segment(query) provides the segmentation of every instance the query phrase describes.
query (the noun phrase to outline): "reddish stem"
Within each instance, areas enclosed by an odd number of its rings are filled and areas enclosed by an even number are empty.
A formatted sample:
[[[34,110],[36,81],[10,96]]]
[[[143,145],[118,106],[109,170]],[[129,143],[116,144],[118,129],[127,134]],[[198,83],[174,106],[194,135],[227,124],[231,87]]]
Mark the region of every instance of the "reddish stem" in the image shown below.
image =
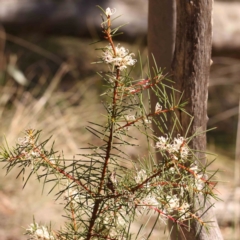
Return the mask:
[[[117,74],[115,82],[114,90],[113,94],[112,109],[111,123],[109,139],[108,139],[106,155],[101,178],[98,190],[98,193],[99,195],[103,187],[104,181],[104,177],[105,179],[108,163],[110,158],[110,154],[112,147],[113,138],[115,121],[116,113],[116,100],[118,84],[118,79],[120,75],[120,72],[118,68],[117,70]]]
[[[108,140],[105,159],[104,163],[101,177],[98,189],[98,195],[100,194],[102,190],[104,185],[104,181],[107,171],[108,164],[110,159],[110,155],[112,147],[113,141],[116,112],[117,91],[119,83],[118,81],[120,77],[120,70],[116,68],[116,76],[114,89],[113,93],[112,108],[112,115],[110,120],[111,122],[109,139]],[[93,228],[98,214],[99,206],[102,200],[97,199],[95,202],[92,214],[88,231],[88,234],[86,240],[90,240],[93,235]],[[115,57],[116,55],[116,50],[112,39],[111,32],[111,20],[109,15],[107,18],[108,24],[108,25],[107,29],[103,31],[106,35],[105,37],[109,42],[112,48]]]
[[[73,225],[75,232],[77,232],[77,226],[76,221],[75,214],[73,206],[73,204],[71,201],[70,205],[72,217]],[[73,239],[76,240],[76,237]],[[72,196],[71,199],[72,201]]]
[[[42,159],[46,162],[54,169],[65,176],[66,177],[71,180],[75,182],[76,184],[80,186],[87,191],[90,195],[94,196],[96,194],[89,189],[79,180],[75,178],[70,174],[66,172],[62,169],[55,165],[43,154],[39,148],[35,146],[33,149],[37,151],[39,154],[41,158]]]
[[[177,106],[174,107],[169,109],[162,110],[152,113],[147,114],[146,116],[142,116],[138,118],[133,121],[129,122],[126,124],[116,129],[115,131],[118,131],[124,128],[128,127],[132,125],[140,120],[143,120],[145,118],[152,117],[156,115],[160,115],[159,114],[168,112],[173,111],[179,107]]]

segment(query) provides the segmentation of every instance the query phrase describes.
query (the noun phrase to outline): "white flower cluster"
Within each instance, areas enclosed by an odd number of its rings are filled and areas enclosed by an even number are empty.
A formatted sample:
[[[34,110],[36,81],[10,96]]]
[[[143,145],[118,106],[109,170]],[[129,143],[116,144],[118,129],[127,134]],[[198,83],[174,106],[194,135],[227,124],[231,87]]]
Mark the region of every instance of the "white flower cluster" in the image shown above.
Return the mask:
[[[104,63],[109,64],[115,67],[121,71],[127,68],[127,66],[133,66],[136,62],[137,60],[132,58],[132,57],[134,54],[133,53],[129,53],[129,51],[123,47],[116,46],[115,49],[116,55],[115,55],[111,45],[108,46],[103,49],[102,59]]]
[[[29,136],[25,136],[24,138],[18,138],[19,145],[22,147],[26,147],[30,144],[34,144],[34,139],[33,138]]]
[[[155,113],[160,112],[162,110],[162,106],[157,102],[155,108]]]
[[[152,122],[152,120],[150,119],[144,119],[144,122],[147,124],[151,124]]]
[[[126,115],[125,117],[127,121],[135,121],[136,119],[134,115]]]
[[[205,181],[203,180],[207,178],[206,177],[203,173],[199,173],[198,167],[196,165],[189,168],[191,169],[189,170],[193,171],[195,180],[194,185],[194,186],[196,189],[197,190],[201,193],[201,192],[205,186]]]
[[[185,201],[181,202],[177,195],[172,195],[174,196],[166,196],[167,202],[164,207],[165,207],[167,213],[170,214],[176,211],[179,213],[181,221],[189,217],[190,215],[190,205],[186,202]]]
[[[19,155],[19,159],[23,161],[32,161],[32,164],[36,163],[42,163],[44,162],[43,159],[46,153],[43,148],[41,144],[38,144],[37,140],[36,142],[37,136],[34,129],[29,129],[27,131],[26,129],[25,136],[22,138],[18,138],[18,143],[20,150],[21,154]],[[56,164],[56,158],[53,156],[49,158],[49,160],[52,164]]]
[[[149,206],[152,207],[156,207],[156,208],[161,210],[163,214],[161,220],[165,220],[163,219],[166,218],[166,215],[170,215],[174,213],[174,212],[178,212],[178,217],[182,220],[189,218],[190,214],[190,206],[187,202],[180,200],[180,198],[176,195],[171,195],[173,196],[168,195],[165,200],[161,199],[161,201],[159,198],[157,193],[156,195],[153,191],[149,191],[149,193],[141,199],[137,200],[138,209],[138,213],[142,215],[145,210],[149,210]],[[142,169],[137,174],[135,178],[135,180],[137,184],[141,184],[141,183],[148,178],[146,171]],[[160,186],[154,189],[158,190],[158,194],[162,190]],[[150,189],[150,184],[147,184],[143,186]],[[181,197],[181,193],[179,196]]]
[[[135,177],[135,180],[137,184],[139,184],[143,182],[143,181],[147,179],[147,174],[145,170],[143,169],[141,169],[137,174]]]
[[[26,230],[26,234],[31,236],[33,238],[31,239],[42,240],[53,240],[55,239],[53,235],[50,233],[49,233],[48,229],[44,226],[40,226],[36,223],[32,223]]]
[[[143,203],[143,207],[145,210],[145,206],[144,205],[155,206],[159,206],[159,202],[156,198],[156,197],[152,195],[147,195],[142,201]]]
[[[115,7],[114,9],[111,9],[108,7],[105,12],[107,16],[110,16],[113,15],[116,11]]]
[[[30,129],[28,130],[26,130],[26,134],[25,134],[24,138],[18,138],[18,140],[20,148],[22,148],[21,155],[22,153],[22,160],[31,160],[37,158],[39,158],[41,154],[39,151],[40,148],[41,150],[41,146],[38,146],[38,148],[34,147],[35,145],[35,140],[36,136],[34,134],[34,130]]]
[[[152,193],[149,193],[148,195],[141,199],[141,201],[139,203],[140,207],[141,206],[139,210],[141,214],[141,210],[145,210],[147,207],[148,206],[158,206],[159,204],[159,203],[155,197]],[[135,180],[137,184],[140,184],[148,178],[146,171],[144,169],[140,169],[142,170],[138,171],[136,177],[135,175]],[[149,188],[150,186],[149,184],[145,184],[144,187]]]
[[[159,151],[167,152],[176,160],[187,158],[189,154],[189,149],[186,143],[186,139],[184,137],[178,136],[171,142],[170,143],[168,137],[166,137],[162,136],[158,138],[159,140],[160,141],[156,142],[156,148],[158,148],[161,150]]]

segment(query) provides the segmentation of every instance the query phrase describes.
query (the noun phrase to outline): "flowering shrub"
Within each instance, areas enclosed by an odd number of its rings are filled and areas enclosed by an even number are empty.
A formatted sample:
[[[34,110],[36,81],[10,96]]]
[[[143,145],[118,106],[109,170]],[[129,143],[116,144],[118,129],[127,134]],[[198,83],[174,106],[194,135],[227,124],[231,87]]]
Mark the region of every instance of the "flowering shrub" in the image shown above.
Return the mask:
[[[104,63],[108,64],[114,68],[118,69],[121,71],[128,68],[126,67],[135,65],[136,61],[137,61],[136,59],[132,59],[132,55],[133,56],[135,55],[132,53],[129,54],[128,50],[123,47],[120,47],[116,46],[114,51],[111,45],[109,45],[103,50],[102,59]]]
[[[26,234],[27,234],[33,237],[33,239],[35,239],[54,240],[54,237],[45,226],[40,226],[36,223],[31,223],[33,224],[30,224],[29,228],[26,229]]]
[[[18,166],[23,174],[26,167],[31,167],[30,175],[34,174],[45,183],[55,181],[55,186],[61,186],[56,198],[64,203],[66,214],[66,224],[59,230],[53,230],[49,227],[41,226],[34,222],[26,229],[26,233],[32,239],[119,239],[149,239],[156,223],[152,227],[151,233],[146,233],[141,226],[138,232],[133,232],[131,226],[133,222],[138,220],[139,216],[147,216],[149,212],[155,213],[156,220],[161,222],[172,221],[181,228],[188,228],[188,222],[194,220],[202,226],[206,226],[199,213],[208,198],[214,195],[212,190],[214,186],[208,179],[206,173],[206,168],[198,166],[198,160],[190,146],[190,138],[179,135],[175,136],[167,130],[169,115],[173,120],[175,131],[179,126],[174,110],[183,111],[184,103],[175,103],[173,97],[167,94],[164,76],[158,68],[154,69],[155,75],[151,77],[150,70],[145,79],[135,80],[130,77],[130,70],[137,62],[133,54],[122,46],[114,44],[113,39],[119,28],[112,29],[112,23],[111,16],[117,11],[109,8],[105,10],[100,8],[103,13],[102,31],[108,43],[107,47],[100,48],[100,60],[96,63],[104,63],[109,67],[106,72],[99,74],[107,83],[107,88],[105,93],[106,121],[104,126],[94,122],[86,128],[100,140],[100,145],[89,144],[88,148],[83,148],[89,152],[79,154],[79,159],[74,159],[70,162],[65,160],[62,156],[56,156],[55,148],[47,149],[46,144],[50,139],[40,142],[40,131],[29,129],[25,131],[25,136],[18,141],[15,148],[11,149],[2,147],[1,160],[4,164],[8,172],[14,167]],[[149,145],[147,154],[136,160],[127,155],[124,150],[124,146],[136,146],[137,140],[133,135],[138,131],[146,136],[146,143],[140,143]],[[149,95],[150,91],[154,92],[159,100],[154,109],[151,108],[150,101],[144,101],[144,97]],[[157,124],[162,136],[156,136],[151,127],[151,123]],[[161,154],[161,159],[155,159],[154,154],[155,150]],[[172,88],[173,95],[175,90]]]

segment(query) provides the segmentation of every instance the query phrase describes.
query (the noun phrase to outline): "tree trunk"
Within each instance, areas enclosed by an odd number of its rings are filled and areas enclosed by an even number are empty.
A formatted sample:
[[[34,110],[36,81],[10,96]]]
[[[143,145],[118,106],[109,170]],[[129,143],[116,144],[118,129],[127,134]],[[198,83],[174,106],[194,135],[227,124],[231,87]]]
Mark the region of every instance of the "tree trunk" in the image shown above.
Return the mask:
[[[148,28],[148,40],[147,38],[150,66],[154,66],[154,62],[152,57],[152,53],[153,54],[157,64],[162,70],[164,74],[169,74],[168,77],[170,78],[171,65],[173,56],[174,49],[175,35],[175,28],[176,22],[175,15],[175,0],[149,0]],[[151,103],[152,109],[155,109],[156,104],[158,101],[157,95],[153,94],[151,96]],[[153,128],[155,133],[160,134],[157,126],[153,123]],[[161,159],[161,154],[157,152],[157,159]]]
[[[174,49],[175,31],[175,0],[163,0],[159,1],[155,0],[149,0],[149,4],[148,27],[148,47],[149,55],[154,54],[155,59],[158,64],[158,66],[162,68],[164,73],[169,73],[171,69],[172,58]],[[152,64],[154,64],[150,56],[150,60]]]
[[[186,107],[186,111],[191,114],[194,118],[193,122],[189,131],[189,136],[191,136],[197,132],[203,132],[206,130],[207,116],[207,105],[208,83],[211,57],[212,37],[212,25],[211,21],[212,11],[212,0],[187,0],[185,1],[177,0],[177,18],[176,43],[173,64],[172,63],[173,79],[175,83],[175,87],[182,92],[184,92],[184,100],[189,101]],[[193,139],[192,144],[193,149],[205,151],[206,143],[206,138],[205,134],[201,134]],[[180,118],[183,129],[187,129],[190,123],[190,118],[181,112],[179,112]]]
[[[194,117],[193,121],[189,129],[188,136],[191,136],[196,133],[202,133],[195,137],[191,144],[192,149],[200,151],[196,155],[205,162],[205,155],[201,151],[205,151],[206,147],[206,134],[203,132],[206,131],[207,115],[207,91],[211,57],[212,25],[212,0],[176,0],[176,10],[177,16],[176,23],[176,30],[175,51],[172,66],[172,77],[175,83],[174,87],[184,93],[183,97],[183,101],[188,101],[186,111]],[[172,20],[163,20],[164,14],[172,9],[170,1],[149,0],[149,31],[148,36],[149,54],[154,53],[157,63],[160,67],[167,66],[167,71],[169,71],[169,63],[170,55],[167,59],[164,54],[159,54],[169,48],[169,43],[173,46],[173,42],[169,42],[164,40],[169,32],[169,28],[173,28]],[[210,204],[209,202],[201,212],[207,211],[202,218],[205,221],[211,221],[209,232],[204,228],[199,232],[199,227],[197,221],[192,222],[190,232],[184,230],[178,233],[177,227],[173,225],[169,220],[169,227],[174,229],[171,235],[171,240],[196,239],[202,240],[223,239],[220,232],[217,222],[212,209],[207,210]],[[188,128],[191,120],[184,112],[179,112],[179,118],[184,132]],[[166,13],[173,17],[173,13]],[[155,40],[150,39],[155,37]]]

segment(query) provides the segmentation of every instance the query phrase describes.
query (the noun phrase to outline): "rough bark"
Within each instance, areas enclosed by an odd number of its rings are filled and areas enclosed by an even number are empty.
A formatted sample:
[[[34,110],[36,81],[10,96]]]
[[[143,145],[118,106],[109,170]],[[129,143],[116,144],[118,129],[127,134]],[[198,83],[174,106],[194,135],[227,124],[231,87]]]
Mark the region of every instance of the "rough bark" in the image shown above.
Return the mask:
[[[160,0],[162,1],[154,0],[149,0],[148,28],[148,35],[147,37],[150,66],[154,66],[154,62],[152,57],[152,53],[153,54],[158,66],[162,68],[164,74],[169,74],[171,70],[171,66],[173,55],[174,50],[175,34],[175,0]],[[158,100],[154,93],[153,95],[152,93],[151,100],[152,109],[154,109]],[[153,128],[156,134],[160,131],[157,126],[153,124]],[[159,160],[161,157],[160,152],[157,157]]]
[[[176,85],[174,86],[180,91],[184,92],[184,100],[188,101],[186,108],[187,112],[191,114],[194,118],[189,133],[190,136],[197,132],[202,132],[206,130],[207,116],[207,102],[208,82],[211,57],[212,35],[212,25],[211,21],[212,9],[212,0],[199,0],[185,1],[177,0],[177,19],[176,44],[173,63],[172,67],[173,71],[173,78]],[[201,151],[204,151],[206,146],[206,139],[205,134],[201,134],[192,140],[192,147]],[[180,113],[180,118],[183,129],[187,129],[190,123],[190,119],[186,114]]]
[[[175,29],[175,3],[174,5],[175,0],[160,0],[162,1],[149,0],[149,4],[148,27],[148,48],[149,54],[154,54],[155,59],[158,64],[158,66],[164,69],[164,73],[169,73],[171,69],[172,58],[174,49]],[[150,56],[150,61],[152,60]]]
[[[206,130],[207,116],[207,90],[211,57],[212,31],[212,0],[176,0],[176,4],[177,8],[175,52],[172,67],[173,79],[175,83],[174,87],[184,93],[183,101],[188,101],[186,111],[191,114],[194,118],[187,136],[191,136],[196,133],[202,133],[193,139],[191,146],[194,150],[205,151],[206,145],[206,136],[203,132]],[[162,51],[158,48],[168,49],[169,42],[162,42],[162,39],[172,26],[171,21],[163,21],[162,16],[165,12],[164,5],[160,6],[162,1],[154,0],[149,0],[149,31],[148,40],[150,52],[154,51],[158,65],[162,67],[165,61],[157,59],[166,56],[158,54]],[[191,222],[191,231],[189,232],[183,229],[179,232],[176,227],[169,221],[169,227],[173,229],[171,236],[171,240],[195,239],[203,240],[222,239],[222,236],[212,209],[208,209],[211,203],[207,203],[202,212],[208,210],[202,218],[206,221],[213,221],[208,233],[204,227],[199,233],[200,227],[196,221]],[[184,112],[179,112],[179,117],[183,130],[188,129],[191,120]],[[198,152],[197,154],[204,162],[204,154]],[[168,67],[169,62],[165,62],[166,66]],[[154,28],[151,24],[155,24]],[[157,40],[150,40],[154,38]]]
[[[199,0],[185,1],[177,0],[177,21],[174,60],[172,66],[173,74],[173,79],[176,84],[176,88],[185,94],[184,95],[183,100],[189,101],[186,107],[186,111],[191,114],[194,118],[188,133],[191,136],[196,133],[202,133],[196,136],[191,143],[194,150],[201,151],[197,153],[198,157],[204,161],[204,155],[200,152],[206,150],[206,134],[201,132],[206,131],[207,117],[207,105],[208,83],[211,58],[212,34],[212,0]],[[184,231],[178,236],[182,239],[199,239],[204,240],[209,239],[222,239],[222,237],[212,209],[207,210],[210,204],[209,202],[201,212],[205,212],[206,209],[208,213],[203,215],[203,220],[212,222],[213,227],[211,227],[208,233],[204,227],[199,233],[200,227],[196,221],[193,221],[191,225],[191,232]],[[187,115],[180,112],[179,116],[182,127],[186,130],[189,127],[190,119]],[[176,239],[173,235],[172,239]]]

